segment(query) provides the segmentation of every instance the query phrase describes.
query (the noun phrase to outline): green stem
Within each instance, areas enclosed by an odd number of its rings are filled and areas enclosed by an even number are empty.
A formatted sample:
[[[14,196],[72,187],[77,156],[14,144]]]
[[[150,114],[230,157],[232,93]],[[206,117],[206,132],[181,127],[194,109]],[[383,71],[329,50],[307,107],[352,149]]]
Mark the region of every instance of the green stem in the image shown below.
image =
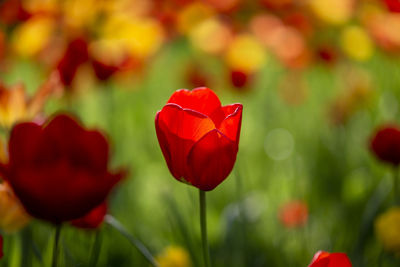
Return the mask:
[[[152,255],[146,247],[137,239],[132,236],[119,221],[114,218],[114,217],[110,215],[106,215],[104,221],[107,223],[119,232],[126,238],[127,238],[132,245],[136,247],[141,254],[146,258],[151,265],[155,267],[159,267],[158,263],[156,261]]]
[[[54,243],[53,256],[52,263],[52,267],[57,267],[58,252],[59,248],[59,242],[61,231],[61,229],[62,225],[60,224],[56,226],[55,238]]]
[[[101,245],[102,242],[101,233],[99,229],[97,232],[96,230],[95,238],[93,246],[90,261],[90,265],[88,266],[94,267],[96,266],[100,255]]]
[[[199,190],[200,213],[200,222],[201,228],[202,244],[204,260],[205,267],[209,267],[211,266],[210,261],[209,249],[208,245],[207,232],[206,211],[206,192],[202,190]]]

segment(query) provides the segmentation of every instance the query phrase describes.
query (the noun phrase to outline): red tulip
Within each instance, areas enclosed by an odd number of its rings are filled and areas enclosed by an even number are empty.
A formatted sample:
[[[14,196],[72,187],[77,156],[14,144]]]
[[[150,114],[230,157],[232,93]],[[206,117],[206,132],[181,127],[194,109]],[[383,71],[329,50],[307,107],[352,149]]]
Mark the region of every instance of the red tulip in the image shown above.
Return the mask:
[[[68,221],[82,217],[94,208],[103,203],[113,187],[123,176],[123,172],[112,173],[108,170],[109,148],[106,138],[100,132],[86,130],[72,118],[66,115],[59,115],[43,126],[33,123],[25,123],[17,124],[12,130],[8,146],[9,150],[9,162],[5,165],[0,165],[1,173],[11,186],[25,208],[32,216],[58,224],[64,221]]]
[[[171,97],[161,111],[157,113],[155,121],[156,131],[160,146],[170,171],[177,180],[190,184],[204,191],[212,190],[224,180],[230,173],[234,165],[238,149],[242,115],[242,104],[234,104],[222,107],[218,98],[212,90],[204,88],[197,88],[191,91],[184,89],[176,91]]]
[[[107,212],[107,204],[108,203],[104,202],[92,210],[87,214],[84,217],[71,221],[71,224],[76,227],[86,229],[94,229],[99,227],[102,223]]]
[[[306,224],[308,219],[308,208],[306,203],[302,201],[292,201],[287,203],[280,209],[279,214],[279,218],[281,222],[285,227],[289,228],[293,228],[302,226]]]
[[[237,88],[242,88],[246,86],[248,82],[249,78],[249,74],[246,73],[242,71],[236,70],[234,70],[230,73],[232,85],[236,87]]]
[[[396,166],[400,165],[400,130],[395,126],[385,126],[380,128],[372,139],[370,144],[370,148],[377,158],[381,160],[392,164]]]
[[[387,7],[390,12],[399,13],[400,13],[400,0],[384,0],[385,3]]]
[[[57,69],[59,72],[62,83],[67,86],[71,85],[74,79],[78,69],[81,65],[89,60],[89,56],[88,47],[87,41],[81,38],[76,38],[78,39],[73,40],[69,43],[63,56],[60,60],[57,65]]]
[[[3,238],[0,234],[0,260],[3,256]]]
[[[330,253],[322,251],[318,251],[314,256],[312,261],[308,267],[351,267],[352,265],[349,259],[345,253]]]

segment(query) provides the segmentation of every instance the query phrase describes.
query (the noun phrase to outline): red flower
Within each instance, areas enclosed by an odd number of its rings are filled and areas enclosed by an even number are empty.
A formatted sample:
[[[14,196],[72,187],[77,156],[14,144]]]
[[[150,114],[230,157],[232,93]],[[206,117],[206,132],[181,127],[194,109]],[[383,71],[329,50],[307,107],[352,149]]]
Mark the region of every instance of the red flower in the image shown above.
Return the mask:
[[[301,226],[302,226],[307,222],[308,218],[308,209],[307,204],[301,201],[293,201],[284,205],[280,210],[279,214],[279,218],[282,224],[287,227],[290,228]]]
[[[157,113],[155,121],[156,131],[160,146],[170,171],[175,178],[180,181],[185,182],[205,191],[212,190],[224,180],[230,173],[234,165],[238,149],[242,115],[242,104],[234,104],[222,107],[218,98],[212,90],[204,88],[197,88],[191,91],[184,89],[176,91],[171,97],[162,110]]]
[[[385,3],[387,7],[390,12],[399,13],[400,13],[400,0],[384,0]]]
[[[17,124],[12,130],[9,142],[9,161],[7,165],[1,165],[1,171],[4,177],[12,187],[23,205],[32,216],[55,223],[59,223],[79,218],[83,216],[103,202],[113,187],[123,176],[122,172],[115,174],[110,173],[108,169],[109,151],[107,140],[100,132],[86,130],[70,117],[65,115],[58,115],[50,121],[47,125],[41,126],[34,123],[25,123]]]
[[[314,256],[312,261],[308,267],[351,267],[352,265],[349,259],[345,253],[330,253],[322,251],[318,251]]]
[[[246,86],[248,82],[249,75],[242,71],[234,70],[230,72],[231,80],[231,81],[234,87],[235,86],[237,88],[242,88]]]
[[[76,38],[78,39],[73,40],[69,43],[63,56],[60,60],[57,65],[57,69],[59,72],[62,83],[67,86],[71,85],[78,69],[81,65],[89,60],[88,44],[85,39],[80,38]]]
[[[92,210],[87,214],[81,218],[71,221],[71,224],[75,226],[76,227],[86,229],[94,229],[99,227],[102,223],[107,212],[107,204],[108,203],[104,202]]]
[[[0,234],[0,260],[3,256],[3,238]]]
[[[395,126],[385,126],[380,128],[372,139],[370,144],[370,148],[377,158],[381,160],[392,164],[396,166],[400,165],[400,130]]]

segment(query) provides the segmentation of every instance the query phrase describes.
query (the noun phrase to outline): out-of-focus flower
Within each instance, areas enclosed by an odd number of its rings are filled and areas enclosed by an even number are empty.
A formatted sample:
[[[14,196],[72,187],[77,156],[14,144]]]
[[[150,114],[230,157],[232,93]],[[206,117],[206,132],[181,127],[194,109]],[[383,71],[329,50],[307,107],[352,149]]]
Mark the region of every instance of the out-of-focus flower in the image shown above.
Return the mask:
[[[23,1],[22,4],[24,10],[31,14],[48,15],[53,15],[57,14],[58,11],[59,13],[60,6],[57,0],[31,0],[27,1]]]
[[[266,52],[261,44],[253,35],[247,34],[236,35],[230,44],[226,52],[225,58],[228,66],[232,69],[239,69],[248,73],[252,73],[259,70],[265,62],[267,57]]]
[[[239,7],[241,0],[205,0],[206,3],[211,6],[215,9],[220,12],[228,13],[234,11]]]
[[[9,88],[0,83],[0,125],[5,128],[9,128],[16,122],[24,120],[32,120],[41,112],[44,105],[49,96],[57,93],[61,89],[60,80],[58,74],[54,72],[50,76],[48,80],[38,89],[33,97],[29,98],[27,97],[24,86],[20,83]]]
[[[301,12],[292,12],[283,17],[283,22],[287,25],[294,28],[304,35],[305,36],[309,36],[312,34],[313,30],[313,26],[311,20],[310,22],[310,18],[303,13]]]
[[[29,223],[31,219],[21,204],[19,200],[15,195],[12,190],[6,182],[2,182],[0,185],[0,229],[7,233],[13,233],[18,231],[24,227]]]
[[[61,2],[63,17],[66,24],[71,27],[81,29],[87,27],[93,23],[100,10],[99,10],[102,6],[100,1],[92,0],[65,0]]]
[[[30,14],[24,9],[22,4],[22,0],[6,0],[8,1],[4,1],[0,2],[0,22],[1,22],[7,25],[17,23],[15,22],[23,21],[29,18]]]
[[[194,47],[211,54],[216,54],[220,53],[224,51],[228,45],[232,38],[232,32],[226,24],[215,18],[210,18],[200,23],[191,30],[189,34],[190,39]]]
[[[238,70],[233,70],[231,71],[230,72],[230,78],[233,86],[237,88],[243,88],[248,85],[249,76],[248,74],[242,71]]]
[[[243,108],[241,104],[234,104],[222,107],[217,95],[211,90],[207,88],[197,88],[191,91],[185,89],[176,91],[170,98],[162,110],[157,113],[155,121],[156,131],[160,146],[170,171],[175,178],[179,181],[187,183],[205,191],[212,190],[222,182],[230,173],[236,160],[241,127],[242,111]]]
[[[312,261],[308,267],[351,267],[352,265],[348,257],[345,253],[330,253],[322,251],[318,251],[314,256],[312,260]]]
[[[382,13],[373,13],[366,16],[364,20],[366,25],[370,32],[372,36],[380,47],[390,52],[400,52],[400,31],[398,30],[400,27],[400,14],[394,14],[390,13],[386,14]]]
[[[42,126],[34,123],[24,123],[18,124],[12,129],[9,142],[9,160],[7,164],[1,164],[0,170],[2,175],[11,186],[25,208],[34,217],[52,222],[57,224],[82,217],[97,206],[104,202],[111,189],[124,177],[124,172],[111,173],[108,168],[109,156],[109,147],[106,138],[98,131],[84,129],[73,117],[65,115],[58,115]]]
[[[342,24],[348,21],[351,17],[353,13],[355,5],[355,0],[312,0],[309,3],[311,9],[318,18],[323,21],[330,24]]]
[[[337,61],[339,56],[337,51],[335,47],[333,46],[324,44],[317,47],[316,52],[318,59],[328,64],[333,64]]]
[[[194,88],[199,87],[205,87],[210,85],[210,77],[199,65],[193,64],[188,67],[185,74],[185,79],[188,85],[189,85]]]
[[[78,70],[81,65],[89,60],[88,46],[87,41],[83,38],[76,38],[70,42],[67,46],[65,51],[62,57],[57,64],[56,69],[58,70],[61,80],[64,85],[68,86],[72,85],[72,83]]]
[[[165,36],[162,26],[157,20],[150,18],[137,18],[125,15],[114,15],[107,19],[101,31],[101,38],[110,42],[115,42],[116,47],[123,51],[128,51],[133,57],[141,59],[146,59],[156,53],[163,43]]]
[[[306,224],[308,219],[308,207],[306,203],[302,201],[291,201],[282,206],[279,211],[279,219],[280,221],[285,227],[290,228],[300,227]]]
[[[24,23],[19,26],[13,33],[12,39],[11,46],[16,53],[22,56],[26,57],[30,57],[35,55],[39,53],[46,45],[49,41],[51,35],[54,29],[54,21],[48,18],[41,16],[36,16],[38,17],[33,17]]]
[[[177,246],[170,246],[166,248],[165,248],[163,252],[156,257],[156,261],[159,265],[161,267],[190,267],[192,266],[189,254],[188,253],[184,248]]]
[[[341,34],[340,39],[341,46],[344,52],[352,59],[359,61],[365,61],[371,58],[373,51],[373,44],[370,38],[364,29],[359,26],[352,25],[354,26],[348,26],[343,30]]]
[[[200,2],[194,2],[184,7],[178,14],[177,19],[177,27],[180,33],[187,34],[195,27],[200,23],[214,15],[214,10],[208,5],[204,3]]]
[[[385,162],[398,166],[400,163],[400,130],[397,126],[393,125],[386,125],[378,128],[378,129],[372,138],[370,142],[370,148],[371,150],[377,158]]]
[[[95,229],[99,227],[103,223],[105,215],[106,215],[107,211],[107,203],[105,202],[100,205],[92,210],[87,214],[84,217],[71,221],[71,224],[76,227],[84,229]]]
[[[278,10],[287,9],[291,7],[294,3],[297,0],[260,0],[260,3],[264,6],[269,9],[274,9]]]
[[[384,2],[386,5],[389,11],[396,13],[400,13],[400,1],[396,0],[384,0]]]
[[[385,250],[396,253],[400,253],[400,207],[392,207],[387,211],[379,216],[375,221],[375,232],[377,237],[382,244]]]

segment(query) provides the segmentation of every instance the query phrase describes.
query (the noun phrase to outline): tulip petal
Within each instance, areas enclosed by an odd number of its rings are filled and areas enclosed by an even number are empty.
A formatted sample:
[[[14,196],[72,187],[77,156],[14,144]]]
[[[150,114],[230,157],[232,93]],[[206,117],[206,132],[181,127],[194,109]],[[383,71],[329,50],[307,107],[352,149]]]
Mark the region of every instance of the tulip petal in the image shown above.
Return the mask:
[[[333,267],[337,266],[344,267],[352,267],[352,265],[349,259],[345,253],[332,253],[330,256],[330,262],[329,267]]]
[[[220,113],[221,105],[220,101],[215,93],[210,89],[205,87],[201,87],[195,89],[191,91],[186,89],[177,90],[170,98],[167,103],[173,103],[178,105],[185,109],[190,109],[196,111],[209,117],[216,113]]]
[[[189,179],[185,172],[187,155],[194,143],[204,136],[207,133],[216,128],[212,120],[206,116],[192,110],[183,109],[179,106],[174,104],[168,104],[156,115],[156,130],[160,145],[170,170],[174,177],[179,180],[182,177]]]
[[[82,134],[78,144],[77,145],[83,147],[84,153],[79,154],[85,157],[81,162],[82,164],[88,163],[96,173],[97,171],[103,172],[107,170],[109,157],[109,147],[106,139],[100,132],[96,131],[88,131]]]
[[[237,144],[233,142],[227,137],[216,129],[208,133],[196,143],[193,146],[187,158],[187,164],[193,177],[191,183],[195,186],[202,190],[207,191],[214,189],[218,185],[230,174],[235,162],[238,149]]]
[[[221,109],[223,110],[225,115],[225,119],[223,120],[218,128],[221,132],[231,140],[237,144],[239,143],[240,134],[242,118],[242,114],[243,106],[240,104],[232,104],[234,105],[225,106]]]
[[[20,166],[30,162],[38,147],[41,133],[41,126],[34,123],[22,123],[16,125],[12,130],[10,137],[9,144],[9,153],[10,165],[18,164]]]

